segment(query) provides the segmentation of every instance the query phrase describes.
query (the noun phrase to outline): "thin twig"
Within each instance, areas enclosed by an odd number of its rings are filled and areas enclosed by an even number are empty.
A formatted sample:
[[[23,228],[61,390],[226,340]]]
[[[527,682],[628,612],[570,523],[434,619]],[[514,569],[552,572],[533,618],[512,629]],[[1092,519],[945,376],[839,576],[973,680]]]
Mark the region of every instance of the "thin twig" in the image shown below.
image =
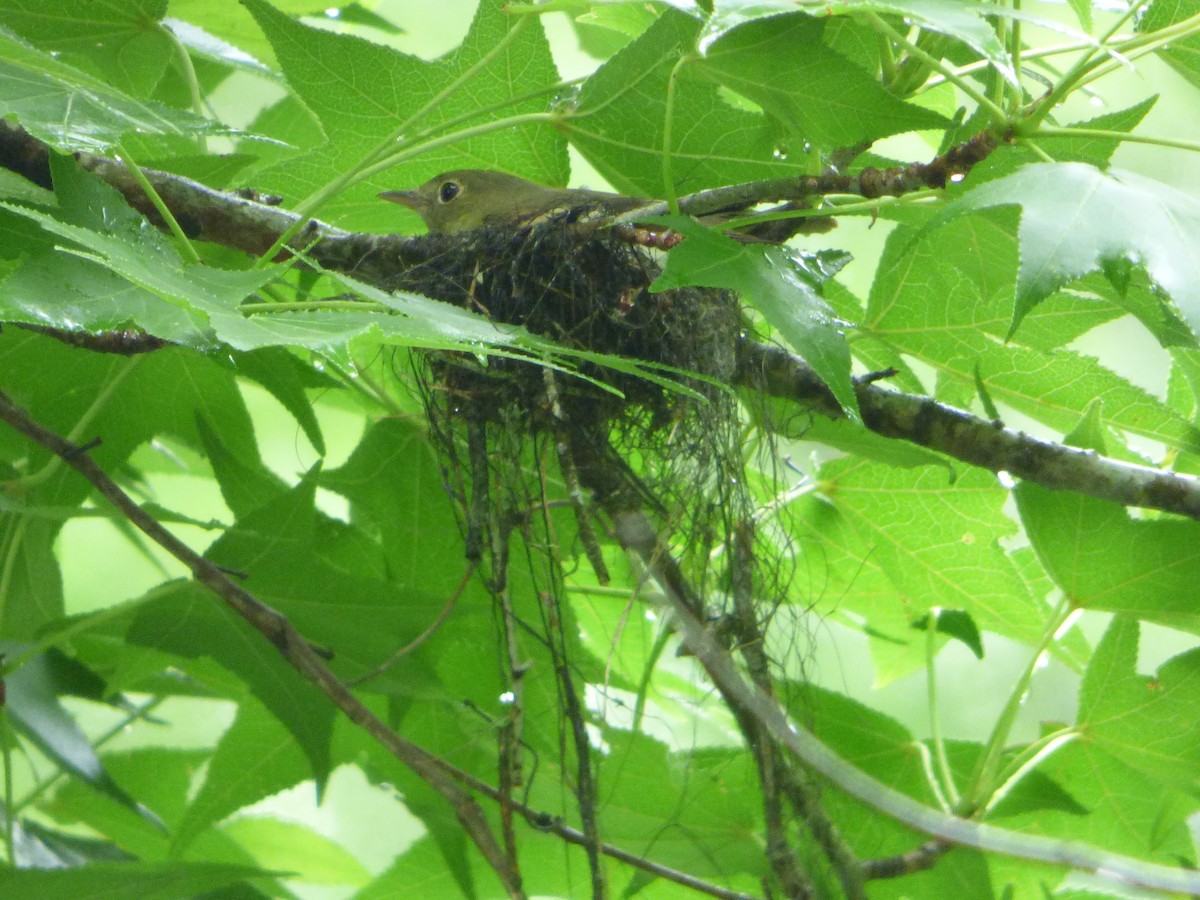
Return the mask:
[[[1010,856],[1071,867],[1131,885],[1200,896],[1200,872],[1156,864],[1078,842],[1024,834],[950,815],[928,806],[865,773],[835,753],[806,728],[788,718],[775,701],[744,680],[730,656],[695,615],[690,600],[675,593],[672,575],[656,565],[655,577],[662,586],[684,644],[709,675],[728,705],[740,708],[758,720],[780,744],[843,791],[886,816],[946,842]],[[659,536],[639,510],[615,504],[608,506],[620,544],[649,562],[660,557]]]
[[[431,624],[410,642],[397,650],[382,663],[367,673],[345,683],[349,686],[357,686],[373,679],[384,673],[402,659],[423,644],[440,629],[457,603],[477,568],[477,562],[469,562],[459,583],[452,592],[443,608]]]
[[[353,695],[284,616],[233,582],[221,569],[188,547],[136,504],[84,451],[39,424],[0,390],[0,419],[38,444],[45,447],[86,478],[98,492],[116,506],[127,519],[191,570],[194,578],[209,588],[265,637],[296,670],[313,682],[349,719],[362,728],[452,805],[460,823],[514,899],[525,897],[479,805],[445,774],[438,758],[399,736]]]

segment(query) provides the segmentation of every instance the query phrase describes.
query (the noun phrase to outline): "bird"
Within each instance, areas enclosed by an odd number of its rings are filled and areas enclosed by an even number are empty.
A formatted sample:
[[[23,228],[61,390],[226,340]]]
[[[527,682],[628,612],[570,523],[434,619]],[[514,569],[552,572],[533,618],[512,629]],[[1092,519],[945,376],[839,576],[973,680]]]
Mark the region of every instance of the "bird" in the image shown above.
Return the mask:
[[[554,188],[510,174],[487,170],[460,169],[441,173],[415,189],[385,191],[378,194],[379,198],[408,207],[420,215],[430,233],[455,234],[490,225],[522,225],[550,213],[578,209],[591,209],[610,215],[617,215],[650,205],[654,200],[615,193],[575,188]],[[831,217],[814,217],[765,222],[730,236],[743,241],[781,243],[796,234],[826,232],[836,224]],[[721,210],[701,217],[702,224],[717,225],[745,213],[746,205]],[[805,208],[804,202],[794,201],[767,212]]]
[[[553,212],[587,207],[615,215],[645,206],[654,201],[614,193],[572,188],[555,188],[502,172],[482,170],[455,170],[440,174],[414,189],[386,191],[377,195],[382,199],[408,207],[421,217],[430,232],[453,234],[496,224],[520,224]]]

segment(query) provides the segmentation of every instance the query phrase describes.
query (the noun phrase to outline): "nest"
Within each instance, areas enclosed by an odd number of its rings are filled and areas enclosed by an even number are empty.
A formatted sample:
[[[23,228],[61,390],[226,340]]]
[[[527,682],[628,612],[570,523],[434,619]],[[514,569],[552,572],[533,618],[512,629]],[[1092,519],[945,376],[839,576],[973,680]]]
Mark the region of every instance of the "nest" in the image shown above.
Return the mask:
[[[430,260],[404,273],[402,287],[483,313],[495,321],[520,325],[568,348],[628,358],[694,375],[671,376],[711,403],[733,379],[740,316],[736,299],[728,292],[690,288],[650,294],[648,287],[660,270],[650,252],[598,230],[577,227],[578,209],[524,228],[490,227],[459,235],[431,235],[425,238],[435,244]],[[694,403],[680,392],[637,376],[582,362],[580,373],[614,388],[619,395],[565,374],[557,378],[561,410],[549,411],[542,367],[493,356],[484,366],[467,354],[435,355],[432,368],[440,390],[485,414],[517,407],[533,430],[560,426],[547,420],[548,413],[578,429],[593,430],[627,416],[633,406],[648,409],[656,426],[677,419],[681,404]]]
[[[575,507],[578,540],[602,584],[607,578],[585,495],[627,502],[655,515],[681,561],[705,590],[711,547],[728,540],[734,521],[744,521],[751,505],[745,489],[737,403],[731,390],[742,318],[737,298],[729,292],[695,287],[650,293],[661,267],[650,251],[581,222],[577,209],[527,227],[493,227],[455,235],[428,235],[428,261],[404,272],[401,287],[481,312],[495,321],[516,324],[572,349],[628,358],[657,367],[666,384],[584,360],[578,363],[580,377],[528,362],[495,356],[484,361],[465,353],[428,353],[421,378],[432,438],[441,451],[446,484],[463,514],[468,558],[478,561],[489,549],[497,585],[503,583],[505,533],[530,521],[530,511],[565,502]],[[545,534],[534,543],[553,547],[557,539]]]

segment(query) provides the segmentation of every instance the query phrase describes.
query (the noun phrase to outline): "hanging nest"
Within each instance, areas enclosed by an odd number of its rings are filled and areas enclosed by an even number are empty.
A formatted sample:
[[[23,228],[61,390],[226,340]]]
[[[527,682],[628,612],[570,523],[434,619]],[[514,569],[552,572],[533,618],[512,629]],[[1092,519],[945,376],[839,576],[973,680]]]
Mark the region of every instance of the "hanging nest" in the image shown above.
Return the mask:
[[[650,252],[613,237],[609,231],[582,228],[576,224],[581,211],[572,209],[529,227],[486,227],[466,234],[426,236],[434,245],[430,260],[404,273],[402,287],[482,313],[497,322],[519,325],[573,349],[619,356],[698,375],[694,377],[668,375],[711,402],[733,378],[740,315],[736,299],[728,292],[690,288],[650,294],[648,287],[660,270]],[[514,405],[525,413],[532,429],[547,428],[546,387],[540,366],[494,356],[483,365],[467,354],[438,354],[433,367],[440,389],[478,408],[500,411]],[[575,428],[597,427],[624,416],[633,405],[649,409],[655,422],[668,423],[686,401],[684,394],[643,378],[584,362],[579,372],[616,390],[623,397],[564,373],[557,378],[562,411]]]
[[[478,558],[484,546],[498,546],[481,535],[497,528],[498,517],[510,519],[544,501],[544,473],[528,450],[549,438],[580,518],[580,534],[589,531],[568,468],[582,472],[583,491],[599,494],[616,484],[657,517],[682,561],[705,590],[710,548],[729,539],[736,521],[745,521],[752,505],[745,489],[737,403],[731,391],[742,318],[737,298],[727,291],[687,287],[653,294],[648,289],[661,270],[652,252],[581,222],[581,210],[571,210],[526,227],[488,227],[465,234],[427,236],[429,261],[405,271],[400,287],[480,312],[495,321],[520,325],[572,349],[628,358],[653,365],[678,387],[586,361],[578,363],[580,377],[520,360],[455,352],[427,354],[422,386],[433,438],[441,449],[447,484],[466,514],[468,557]],[[603,582],[599,549],[587,553]]]

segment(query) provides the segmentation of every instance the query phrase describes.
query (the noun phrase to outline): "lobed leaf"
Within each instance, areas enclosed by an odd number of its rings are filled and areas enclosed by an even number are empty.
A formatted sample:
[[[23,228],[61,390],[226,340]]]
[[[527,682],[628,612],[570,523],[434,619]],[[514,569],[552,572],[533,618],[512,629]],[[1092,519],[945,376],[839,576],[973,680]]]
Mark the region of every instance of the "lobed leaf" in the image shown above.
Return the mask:
[[[1017,206],[1021,208],[1020,259],[1010,337],[1029,311],[1069,280],[1125,263],[1143,265],[1153,281],[1175,301],[1194,333],[1200,334],[1200,204],[1171,187],[1138,174],[1116,170],[1103,171],[1087,164],[1069,163],[1033,163],[1008,176],[980,185],[955,201],[926,228],[927,233],[950,220],[973,211],[1000,206]]]

